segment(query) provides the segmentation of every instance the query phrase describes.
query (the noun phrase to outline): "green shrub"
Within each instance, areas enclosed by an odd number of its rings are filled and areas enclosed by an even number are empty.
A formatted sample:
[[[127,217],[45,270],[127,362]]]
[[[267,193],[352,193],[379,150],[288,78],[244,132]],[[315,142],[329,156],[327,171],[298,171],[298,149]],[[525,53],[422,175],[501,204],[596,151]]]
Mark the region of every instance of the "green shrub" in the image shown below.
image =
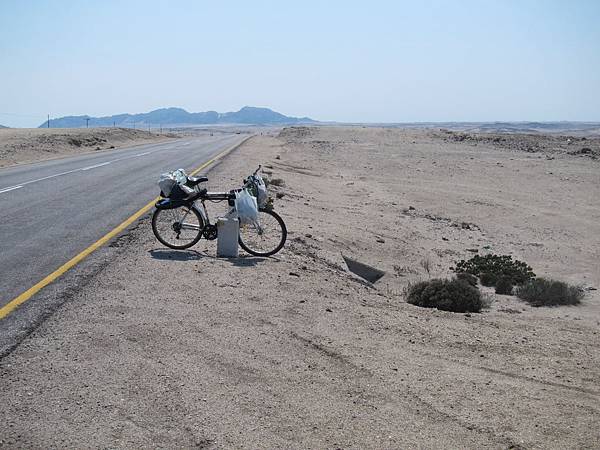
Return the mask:
[[[490,287],[495,285],[497,280],[497,275],[489,272],[484,272],[479,275],[480,281],[483,286]]]
[[[463,272],[461,272],[456,274],[456,279],[458,279],[466,282],[472,286],[475,287],[477,286],[477,277],[469,273]]]
[[[455,279],[450,280],[434,279],[417,283],[408,287],[407,292],[407,302],[417,306],[432,308],[453,312],[480,312],[483,306],[482,299],[479,290],[463,280]]]
[[[459,261],[453,270],[456,272],[466,272],[481,277],[482,274],[487,273],[495,275],[497,279],[501,277],[509,277],[514,285],[520,285],[535,277],[531,267],[522,261],[514,260],[508,255],[496,255],[490,254],[485,256],[477,255],[468,260],[463,260]]]
[[[579,304],[585,294],[581,289],[563,282],[550,279],[541,278],[537,278],[527,282],[524,285],[517,287],[516,294],[519,298],[527,302],[533,306],[548,306],[571,305]]]
[[[495,289],[495,294],[508,295],[512,295],[513,287],[512,279],[506,276],[502,276],[496,280]]]

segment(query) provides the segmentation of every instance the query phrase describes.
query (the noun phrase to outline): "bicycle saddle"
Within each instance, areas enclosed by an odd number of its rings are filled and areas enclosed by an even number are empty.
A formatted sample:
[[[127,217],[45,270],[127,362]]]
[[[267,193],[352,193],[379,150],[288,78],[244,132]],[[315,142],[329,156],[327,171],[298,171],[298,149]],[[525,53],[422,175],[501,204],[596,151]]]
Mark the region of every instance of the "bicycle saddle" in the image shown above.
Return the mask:
[[[208,180],[208,178],[204,176],[200,176],[196,177],[192,176],[188,176],[188,183],[193,186],[194,186],[200,183],[209,181]]]

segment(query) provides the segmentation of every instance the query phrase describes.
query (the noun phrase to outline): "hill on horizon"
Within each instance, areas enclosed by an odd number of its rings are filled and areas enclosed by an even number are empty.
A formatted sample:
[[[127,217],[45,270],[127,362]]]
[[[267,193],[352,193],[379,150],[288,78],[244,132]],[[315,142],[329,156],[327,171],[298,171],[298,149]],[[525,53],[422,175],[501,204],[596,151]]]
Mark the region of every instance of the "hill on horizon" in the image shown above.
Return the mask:
[[[10,127],[4,126],[0,124],[0,128],[8,128]]]
[[[231,124],[265,125],[282,124],[314,123],[315,121],[307,117],[300,118],[286,116],[271,109],[245,106],[236,112],[219,113],[214,111],[191,113],[181,108],[172,107],[158,109],[147,113],[131,114],[127,113],[101,117],[94,117],[86,115],[76,116],[67,116],[55,119],[50,119],[50,127],[57,128],[77,128],[86,127],[86,123],[89,118],[89,127],[117,126],[130,127],[135,125],[141,127],[150,125],[155,126]],[[46,120],[37,128],[42,128],[48,125]]]

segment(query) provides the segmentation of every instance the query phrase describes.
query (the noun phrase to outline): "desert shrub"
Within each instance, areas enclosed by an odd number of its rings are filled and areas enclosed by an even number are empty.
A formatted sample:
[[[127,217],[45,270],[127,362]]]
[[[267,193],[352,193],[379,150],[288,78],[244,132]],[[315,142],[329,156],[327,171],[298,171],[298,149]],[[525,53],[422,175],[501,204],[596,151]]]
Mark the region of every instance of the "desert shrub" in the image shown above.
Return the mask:
[[[453,312],[478,312],[482,309],[483,305],[479,290],[465,281],[457,279],[448,280],[446,279],[434,279],[432,280],[419,282],[408,287],[406,294],[407,302],[417,306],[432,308]]]
[[[527,302],[533,306],[548,306],[571,305],[575,305],[580,303],[584,296],[584,292],[579,288],[560,281],[542,278],[537,278],[527,282],[521,286],[517,287],[516,294],[519,298]]]
[[[497,279],[497,275],[489,272],[484,272],[479,275],[480,281],[482,285],[487,287],[494,286],[496,283]]]
[[[498,255],[490,254],[485,256],[477,255],[468,260],[463,260],[459,261],[453,270],[456,272],[466,272],[481,277],[482,274],[487,273],[495,275],[497,279],[501,277],[509,277],[514,285],[520,285],[535,277],[531,267],[524,262],[512,259],[511,255]]]
[[[503,295],[511,295],[514,287],[513,283],[511,278],[506,276],[501,276],[496,280],[495,287],[495,293]]]
[[[481,293],[482,307],[482,309],[489,309],[496,300],[496,298],[494,294],[486,292],[487,293]]]
[[[269,179],[268,184],[273,186],[277,186],[280,187],[285,185],[285,183],[283,179],[277,178],[271,178],[273,179]]]
[[[466,282],[472,286],[475,287],[477,286],[477,277],[469,273],[465,272],[460,272],[456,274],[456,278],[458,279]]]

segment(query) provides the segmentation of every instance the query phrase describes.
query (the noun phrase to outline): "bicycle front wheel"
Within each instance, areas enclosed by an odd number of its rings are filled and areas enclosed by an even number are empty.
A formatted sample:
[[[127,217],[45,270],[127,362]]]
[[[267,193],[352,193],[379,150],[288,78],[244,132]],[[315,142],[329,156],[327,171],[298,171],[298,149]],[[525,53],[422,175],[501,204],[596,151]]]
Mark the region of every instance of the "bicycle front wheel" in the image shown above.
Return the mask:
[[[240,246],[247,252],[253,255],[266,257],[274,254],[281,250],[285,243],[287,236],[287,230],[285,224],[279,215],[274,212],[269,210],[259,209],[258,220],[256,224],[244,224],[240,225],[239,241]]]
[[[204,226],[204,222],[199,212],[195,208],[182,207],[171,209],[156,209],[152,217],[152,230],[158,240],[165,246],[175,249],[186,249],[196,244],[202,236]]]

